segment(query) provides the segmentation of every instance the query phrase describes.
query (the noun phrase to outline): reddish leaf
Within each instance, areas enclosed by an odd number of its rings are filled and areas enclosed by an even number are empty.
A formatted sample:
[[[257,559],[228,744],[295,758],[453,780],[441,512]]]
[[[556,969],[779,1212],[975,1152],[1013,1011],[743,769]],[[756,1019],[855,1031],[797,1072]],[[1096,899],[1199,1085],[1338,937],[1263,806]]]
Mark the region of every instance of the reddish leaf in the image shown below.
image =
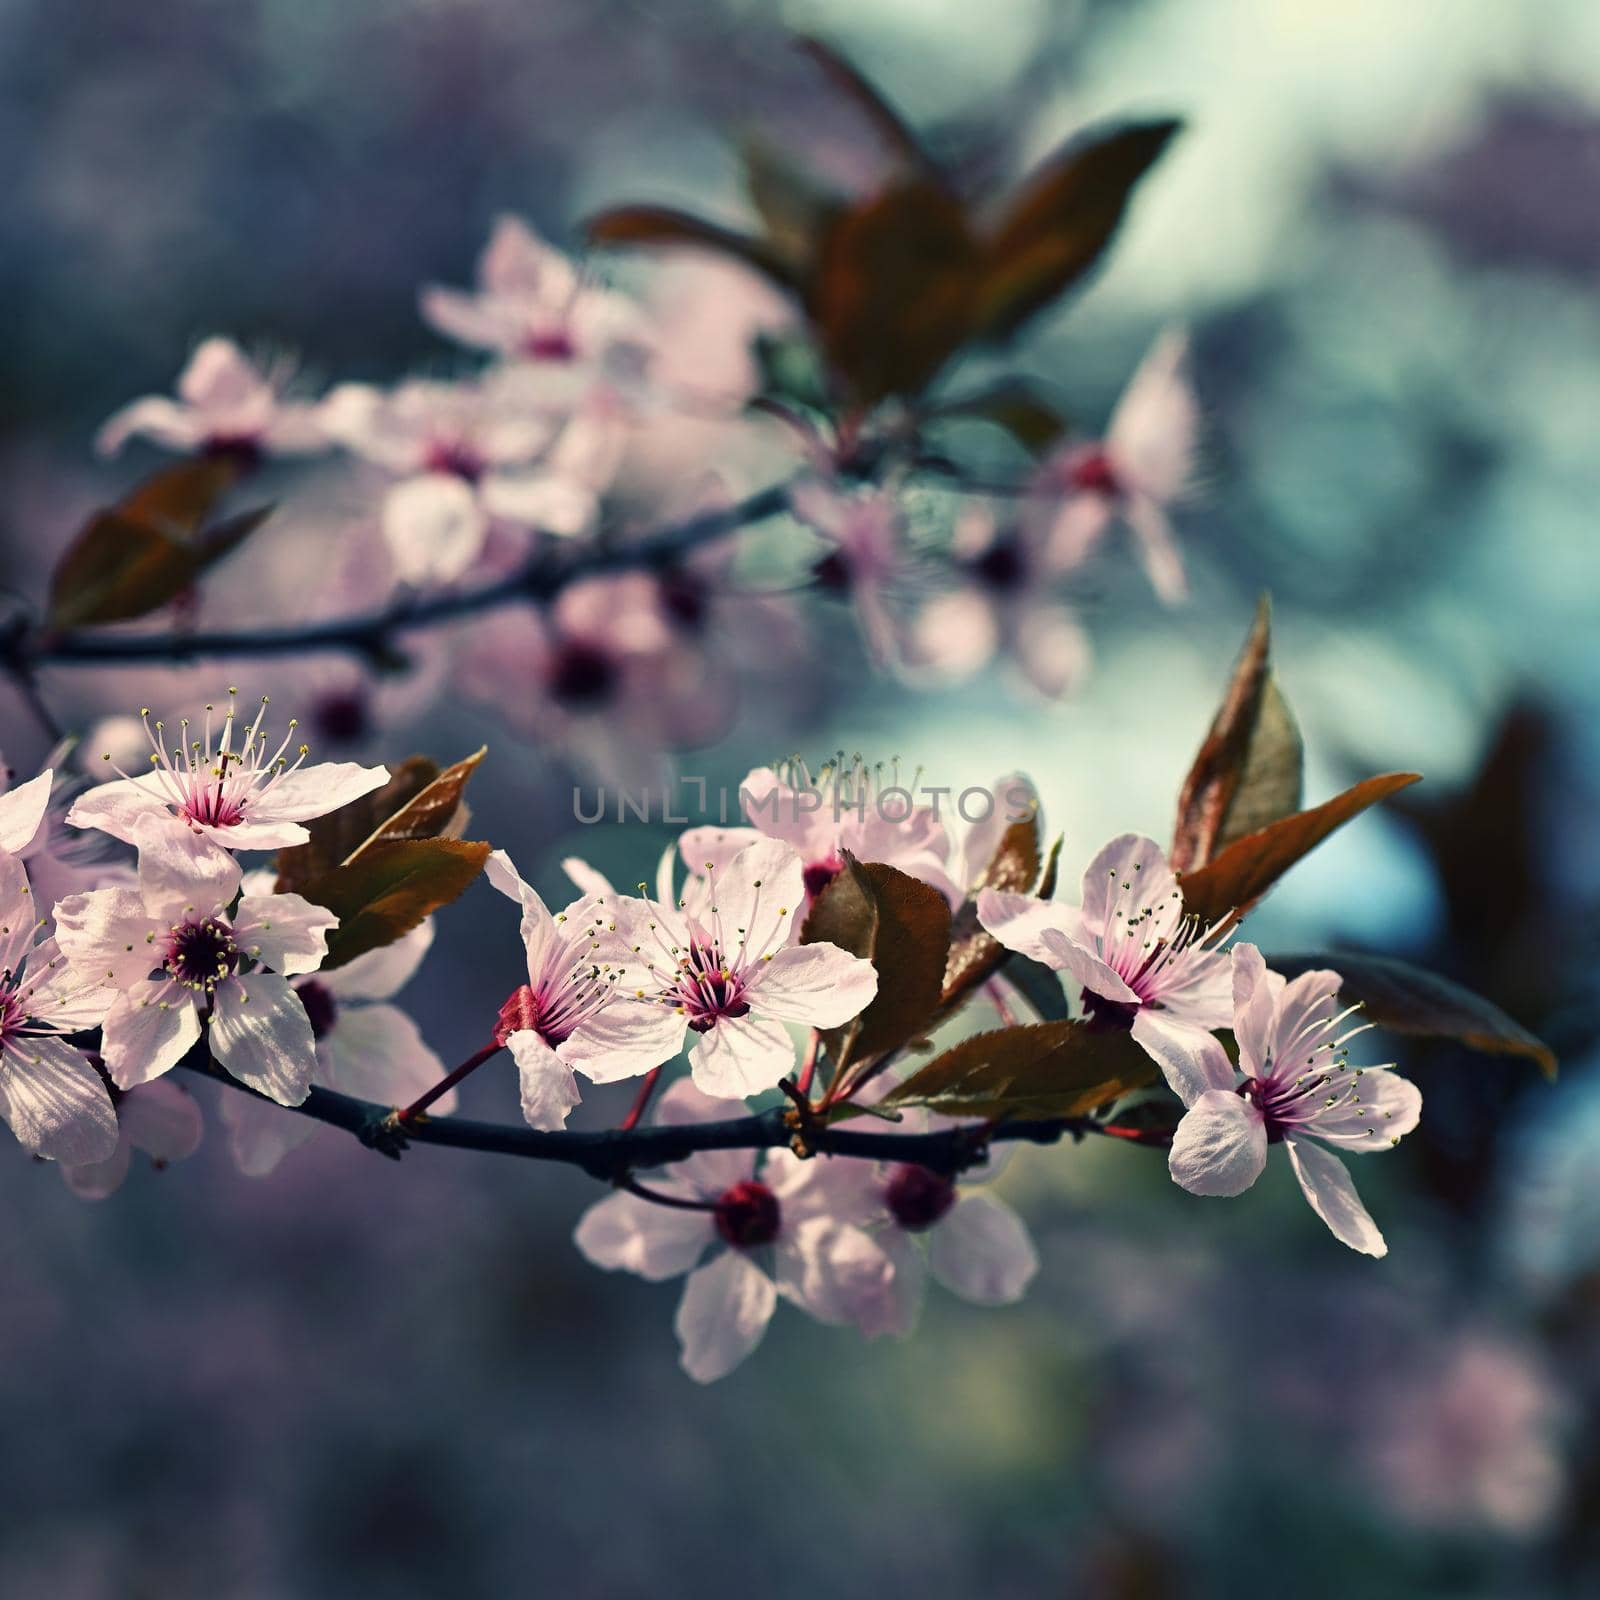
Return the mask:
[[[1155,1080],[1156,1066],[1125,1030],[1106,1030],[1082,1021],[1053,1021],[996,1030],[967,1039],[929,1062],[894,1088],[879,1103],[886,1108],[919,1104],[950,1116],[990,1120],[1042,1120],[1085,1114]]]
[[[765,227],[765,243],[799,278],[808,275],[823,236],[847,202],[809,174],[766,140],[752,135],[741,144],[741,155],[747,192]]]
[[[975,902],[970,898],[957,912],[952,922],[949,952],[943,979],[940,1013],[949,1015],[965,997],[992,977],[1007,960],[1009,952],[979,924]],[[974,892],[990,887],[1009,892],[1024,892],[1032,888],[1040,873],[1038,818],[1034,814],[1011,824],[1004,832],[993,856],[972,888]]]
[[[1226,845],[1300,810],[1302,787],[1302,749],[1298,730],[1270,672],[1270,606],[1264,596],[1219,710],[1185,780],[1181,793],[1170,862],[1179,873],[1201,867]]]
[[[419,795],[441,774],[437,763],[422,755],[416,755],[389,765],[390,777],[386,785],[306,824],[311,837],[307,843],[282,849],[277,856],[277,892],[299,891],[299,885],[337,867],[371,835]]]
[[[588,220],[583,231],[594,245],[661,247],[694,247],[733,257],[789,289],[797,287],[794,271],[781,254],[764,241],[726,226],[668,206],[634,205],[609,209]]]
[[[442,771],[382,822],[345,858],[343,865],[349,865],[375,845],[398,841],[442,837],[459,832],[465,821],[464,789],[488,750],[482,745],[476,752]]]
[[[1234,842],[1207,864],[1181,878],[1186,910],[1204,923],[1215,922],[1232,912],[1243,913],[1287,870],[1336,829],[1385,797],[1419,780],[1418,773],[1390,773],[1365,780],[1318,807],[1292,815]]]
[[[1274,956],[1271,967],[1289,977],[1314,969],[1333,969],[1341,975],[1341,998],[1345,1004],[1361,1004],[1370,1022],[1402,1034],[1456,1041],[1483,1053],[1517,1055],[1533,1061],[1548,1078],[1555,1079],[1558,1061],[1549,1047],[1490,1001],[1438,975],[1386,957],[1339,952],[1321,956]]]
[[[926,414],[930,421],[976,421],[989,423],[1003,430],[1033,456],[1043,455],[1067,432],[1067,421],[1063,413],[1025,380],[1012,379],[998,382],[973,394],[946,402],[930,409]]]
[[[796,41],[798,48],[811,58],[838,90],[861,110],[888,150],[911,168],[932,171],[932,163],[911,128],[872,83],[854,66],[823,40],[804,36]]]
[[[1004,337],[1078,281],[1093,267],[1114,236],[1135,186],[1163,152],[1181,124],[1164,118],[1078,139],[1031,174],[1000,219],[987,248],[976,326],[986,338]]]

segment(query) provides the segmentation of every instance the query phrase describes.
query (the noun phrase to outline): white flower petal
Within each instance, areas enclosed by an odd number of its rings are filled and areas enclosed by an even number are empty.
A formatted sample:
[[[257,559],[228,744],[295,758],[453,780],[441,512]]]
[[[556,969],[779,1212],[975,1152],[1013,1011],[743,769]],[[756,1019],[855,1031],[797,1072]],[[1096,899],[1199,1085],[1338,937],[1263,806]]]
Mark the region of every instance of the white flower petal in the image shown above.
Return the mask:
[[[114,1083],[125,1090],[150,1081],[175,1066],[200,1037],[201,1027],[193,993],[167,980],[142,980],[123,989],[107,1014],[102,1029],[101,1056]]]
[[[575,1245],[592,1264],[604,1270],[626,1270],[652,1281],[661,1281],[691,1271],[716,1235],[710,1212],[657,1205],[632,1194],[617,1192],[590,1206],[579,1220],[574,1236]],[[677,1193],[677,1186],[658,1178],[651,1187],[665,1193]]]
[[[1007,1305],[1020,1299],[1039,1268],[1039,1259],[1026,1226],[1011,1207],[991,1194],[963,1192],[952,1209],[929,1232],[929,1267],[940,1283],[962,1298],[979,1305]]]
[[[533,1128],[551,1131],[562,1128],[571,1112],[582,1100],[572,1070],[537,1033],[526,1029],[511,1033],[506,1042],[519,1070],[521,1108],[525,1121]]]
[[[1169,1170],[1175,1182],[1192,1193],[1210,1196],[1235,1196],[1250,1188],[1265,1166],[1268,1140],[1264,1121],[1259,1110],[1240,1094],[1212,1089],[1199,1097],[1178,1124],[1169,1155]]]
[[[319,973],[317,980],[339,1001],[386,1000],[398,993],[415,973],[431,947],[434,937],[434,924],[431,917],[393,943],[368,952],[333,970]]]
[[[211,1052],[230,1075],[280,1104],[290,1106],[301,1104],[309,1092],[316,1063],[313,1035],[303,1005],[287,981],[276,973],[258,972],[230,977],[217,987],[209,1033]]]
[[[340,923],[337,915],[295,893],[242,897],[233,920],[234,935],[241,949],[275,972],[289,976],[311,973],[319,967],[327,952],[327,934]]]
[[[683,1049],[687,1020],[672,1007],[652,1002],[622,998],[610,1000],[578,1027],[558,1049],[562,1060],[597,1083],[609,1083],[640,1075],[672,1059]]]
[[[1235,1071],[1219,1041],[1208,1032],[1176,1021],[1151,1008],[1141,1008],[1133,1021],[1132,1036],[1159,1066],[1168,1084],[1187,1108],[1211,1090],[1231,1091],[1237,1082]]]
[[[425,1041],[413,1019],[392,1005],[372,1004],[340,1009],[331,1031],[317,1043],[318,1066],[315,1081],[347,1094],[388,1106],[407,1106],[446,1076],[447,1068]],[[444,1116],[453,1112],[458,1098],[453,1088],[429,1106],[430,1115]]]
[[[229,1151],[239,1171],[248,1177],[264,1177],[272,1172],[288,1152],[314,1137],[320,1126],[315,1120],[296,1114],[291,1110],[258,1097],[229,1092],[219,1101],[219,1114],[229,1131]]]
[[[1285,1139],[1292,1167],[1308,1202],[1338,1240],[1356,1251],[1375,1257],[1387,1255],[1387,1245],[1359,1197],[1344,1165],[1336,1156],[1310,1141],[1291,1136]]]
[[[48,769],[0,795],[0,851],[20,853],[33,841],[46,810],[51,790],[52,771]]]
[[[689,1274],[673,1325],[680,1344],[682,1368],[697,1382],[710,1383],[730,1373],[756,1348],[764,1334],[777,1303],[777,1292],[770,1278],[741,1253],[731,1250]]]
[[[383,507],[382,526],[398,578],[407,584],[449,583],[463,576],[482,551],[488,522],[472,487],[455,475],[428,473],[402,482],[390,490]]]
[[[36,1155],[76,1165],[105,1161],[114,1154],[118,1140],[117,1118],[106,1086],[82,1053],[55,1036],[9,1036],[0,1047],[0,1113],[24,1148]]]
[[[122,1132],[136,1148],[158,1161],[168,1162],[189,1158],[198,1147],[203,1137],[203,1121],[198,1103],[181,1085],[168,1078],[162,1078],[128,1091],[123,1097],[117,1109]]]
[[[753,1010],[765,1017],[823,1028],[838,1027],[858,1015],[876,995],[879,979],[873,964],[828,942],[779,949],[767,963],[753,970],[748,996]]]
[[[356,763],[321,763],[284,772],[247,803],[249,819],[257,822],[306,821],[324,816],[380,788],[390,780],[389,770],[383,766],[366,767]]]
[[[795,1066],[794,1044],[782,1023],[751,1014],[740,1018],[721,1018],[695,1041],[689,1059],[695,1084],[710,1096],[748,1097],[774,1087]]]

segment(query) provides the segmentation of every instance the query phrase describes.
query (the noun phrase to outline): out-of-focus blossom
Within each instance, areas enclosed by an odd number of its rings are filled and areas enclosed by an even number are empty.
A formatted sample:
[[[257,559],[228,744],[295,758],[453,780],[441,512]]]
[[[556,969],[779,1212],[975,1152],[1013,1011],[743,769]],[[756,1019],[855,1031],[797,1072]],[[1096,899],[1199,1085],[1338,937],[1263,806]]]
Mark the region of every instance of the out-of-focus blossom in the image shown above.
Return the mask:
[[[117,1094],[115,1101],[119,1131],[115,1149],[106,1160],[84,1164],[63,1164],[60,1170],[68,1186],[83,1199],[105,1199],[118,1190],[128,1176],[134,1150],[144,1152],[158,1170],[175,1161],[186,1159],[196,1151],[203,1137],[203,1120],[196,1101],[178,1084],[166,1077]]]
[[[7,789],[8,771],[0,758],[0,851],[9,851],[24,861],[37,902],[48,907],[70,894],[128,878],[128,869],[107,856],[113,846],[98,834],[79,832],[65,823],[74,795],[83,789],[83,779],[63,776],[59,769],[70,753],[71,745],[65,742],[50,755],[48,768],[22,784]]]
[[[1216,1038],[1179,1029],[1146,1034],[1142,1041],[1187,1109],[1173,1139],[1168,1166],[1176,1182],[1194,1194],[1232,1196],[1249,1189],[1264,1168],[1269,1144],[1282,1141],[1307,1201],[1340,1241],[1365,1254],[1383,1256],[1388,1246],[1357,1195],[1344,1165],[1326,1146],[1363,1153],[1391,1148],[1418,1123],[1422,1098],[1415,1085],[1385,1067],[1350,1067],[1345,1044],[1362,1027],[1340,1032],[1351,1011],[1338,1009],[1339,974],[1331,971],[1309,971],[1291,982],[1268,970],[1258,949],[1245,943],[1233,951],[1234,1031],[1240,1052],[1237,1070]]]
[[[629,297],[585,280],[573,263],[515,216],[503,215],[495,220],[489,241],[478,261],[476,294],[433,285],[420,292],[422,317],[437,331],[454,340],[519,362],[589,374],[600,371],[620,375],[638,372],[648,355],[649,329],[643,310]]]
[[[503,1006],[495,1037],[510,1050],[518,1066],[523,1116],[533,1128],[559,1129],[580,1100],[574,1068],[600,1084],[642,1074],[670,1059],[682,1047],[683,1021],[619,988],[617,966],[603,955],[601,940],[612,915],[600,896],[584,896],[553,915],[535,890],[519,876],[508,854],[496,850],[486,866],[490,883],[522,907],[521,936],[525,947],[528,978]]]
[[[1071,610],[1051,593],[1063,572],[1052,547],[1027,517],[1003,524],[989,505],[972,501],[961,509],[949,554],[957,584],[923,603],[905,632],[906,665],[939,678],[960,681],[975,675],[1000,655],[1013,662],[1024,680],[1040,694],[1054,699],[1076,688],[1087,674],[1091,654],[1088,639]]]
[[[300,979],[293,987],[311,1027],[316,1059],[311,1084],[386,1105],[407,1106],[444,1077],[446,1069],[406,1012],[388,1002],[412,977],[433,943],[431,919],[390,945],[369,952],[340,967]],[[273,1171],[286,1153],[312,1138],[323,1124],[251,1096],[227,1093],[220,1102],[220,1114],[229,1131],[229,1149],[241,1173],[261,1177]],[[452,1088],[430,1105],[431,1114],[446,1115],[456,1108],[457,1094]],[[245,888],[257,888],[257,875],[252,874]],[[263,874],[261,887],[270,888],[270,875]]]
[[[201,1002],[207,1006],[206,1030],[212,1055],[236,1078],[284,1105],[299,1104],[307,1095],[315,1065],[314,1040],[307,1013],[287,977],[316,971],[325,954],[327,932],[338,924],[337,916],[295,894],[245,894],[231,914],[228,909],[240,889],[241,871],[234,857],[217,849],[197,856],[183,834],[162,817],[146,817],[132,830],[139,853],[139,886],[106,888],[67,898],[56,909],[60,945],[77,979],[120,991],[103,1016],[101,1055],[115,1085],[126,1090],[169,1071],[202,1035]]]
[[[895,1271],[889,1257],[863,1229],[819,1212],[813,1186],[802,1182],[797,1160],[770,1158],[761,1168],[750,1151],[702,1152],[650,1175],[649,1188],[680,1205],[659,1205],[632,1193],[616,1193],[588,1208],[573,1236],[579,1249],[595,1266],[626,1270],[656,1282],[688,1273],[675,1321],[684,1370],[698,1382],[708,1383],[728,1374],[758,1346],[781,1296],[826,1324],[862,1321],[863,1308],[883,1299]],[[687,1081],[678,1081],[661,1096],[658,1116],[664,1124],[716,1120],[743,1114],[740,1102],[710,1098]]]
[[[1060,570],[1072,570],[1086,560],[1111,526],[1120,521],[1128,528],[1152,586],[1163,601],[1175,605],[1187,596],[1187,581],[1168,513],[1191,486],[1199,429],[1199,409],[1186,375],[1188,345],[1185,335],[1172,330],[1162,336],[1143,360],[1113,412],[1103,441],[1064,445],[1042,464],[1022,508],[1023,520]]]
[[[1160,846],[1148,837],[1127,833],[1112,840],[1091,861],[1083,874],[1080,907],[1072,908],[1020,894],[985,889],[978,899],[978,915],[984,927],[1006,946],[1069,975],[1083,987],[1086,1007],[1131,1023],[1134,1037],[1154,1056],[1169,1038],[1185,1039],[1232,1022],[1231,973],[1226,956],[1216,948],[1214,938],[1185,916],[1181,890]]]
[[[42,924],[23,863],[13,854],[0,849],[0,1114],[25,1150],[42,1157],[72,1163],[98,1162],[111,1156],[117,1143],[117,1118],[105,1085],[85,1056],[61,1037],[96,1025],[111,998],[104,986],[68,968],[54,938],[40,938]],[[0,826],[22,827],[15,817],[0,816]],[[32,811],[37,795],[26,794],[26,809]]]
[[[805,894],[801,859],[787,843],[764,838],[738,852],[721,870],[712,867],[686,883],[680,903],[621,896],[611,909],[620,988],[665,1009],[680,1047],[688,1030],[697,1035],[690,1058],[695,1083],[707,1094],[749,1096],[773,1087],[794,1066],[794,1047],[784,1023],[818,1027],[838,1027],[859,1013],[877,992],[878,976],[871,963],[826,942],[799,945],[794,912]]]
[[[198,347],[177,380],[178,399],[151,395],[134,401],[111,417],[97,435],[96,448],[103,455],[116,455],[131,437],[144,437],[171,450],[234,455],[249,461],[260,455],[291,455],[317,453],[329,446],[318,405],[285,397],[292,370],[283,365],[264,370],[229,339],[212,337]]]
[[[18,785],[0,788],[0,851],[19,856],[35,842],[49,802],[53,777],[53,770],[47,769]],[[6,769],[0,765],[0,787],[7,783]]]
[[[131,844],[147,819],[175,819],[190,836],[226,850],[281,848],[304,842],[311,836],[302,823],[324,815],[382,786],[390,778],[386,768],[344,763],[303,764],[309,747],[300,744],[291,762],[288,753],[299,723],[291,717],[285,737],[275,748],[262,726],[268,702],[264,696],[253,722],[236,738],[235,690],[230,688],[220,726],[213,730],[214,710],[207,705],[201,739],[191,738],[191,719],[182,718],[177,748],[168,750],[164,741],[165,724],[143,713],[144,732],[152,748],[152,771],[99,784],[80,795],[66,815],[69,825],[98,829]]]

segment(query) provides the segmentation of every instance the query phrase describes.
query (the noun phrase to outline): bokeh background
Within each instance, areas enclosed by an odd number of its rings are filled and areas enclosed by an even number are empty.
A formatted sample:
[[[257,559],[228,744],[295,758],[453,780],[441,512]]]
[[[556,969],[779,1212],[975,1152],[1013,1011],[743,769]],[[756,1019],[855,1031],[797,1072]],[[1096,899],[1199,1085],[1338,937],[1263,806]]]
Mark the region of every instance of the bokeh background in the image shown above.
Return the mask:
[[[741,214],[727,136],[760,119],[823,160],[844,161],[848,116],[783,45],[784,26],[820,31],[857,56],[917,121],[1012,134],[1025,157],[1094,115],[1173,109],[1192,119],[1089,295],[1030,339],[1022,357],[1094,425],[1160,325],[1188,324],[1207,418],[1207,494],[1180,519],[1197,598],[1171,615],[1110,566],[1085,601],[1098,666],[1080,697],[1042,708],[995,678],[937,697],[877,682],[841,642],[823,692],[757,699],[728,736],[681,767],[727,785],[777,752],[895,754],[957,788],[1025,766],[1075,864],[1124,827],[1159,834],[1259,589],[1275,595],[1280,676],[1307,735],[1309,797],[1392,765],[1425,772],[1415,803],[1363,819],[1292,875],[1254,924],[1267,950],[1346,945],[1402,954],[1471,982],[1552,1040],[1565,1064],[1553,1090],[1517,1063],[1407,1047],[1427,1104],[1421,1132],[1358,1176],[1393,1249],[1377,1264],[1340,1250],[1276,1171],[1239,1203],[1199,1204],[1172,1189],[1158,1157],[1113,1147],[1027,1151],[1005,1178],[1045,1258],[1025,1305],[987,1313],[936,1296],[914,1341],[871,1346],[782,1312],[757,1358],[709,1391],[681,1376],[669,1327],[676,1290],[594,1273],[569,1244],[590,1189],[572,1172],[426,1150],[394,1166],[328,1134],[259,1183],[235,1176],[217,1126],[197,1157],[90,1206],[9,1146],[0,1156],[0,1595],[26,1597],[625,1595],[1588,1596],[1600,1589],[1600,1080],[1594,1074],[1600,785],[1600,11],[1586,0],[1151,0],[1060,6],[1044,0],[721,0],[234,0],[0,0],[0,531],[7,587],[31,591],[85,508],[129,479],[90,458],[94,425],[131,395],[165,388],[193,342],[214,330],[299,351],[317,375],[385,380],[450,362],[414,314],[418,282],[465,282],[493,214],[516,209],[559,240],[598,203],[643,196]],[[489,738],[476,821],[550,891],[568,850],[641,876],[667,833],[576,828],[560,764],[500,735],[492,711],[441,705],[403,738],[447,759]],[[442,1056],[464,1056],[518,973],[509,909],[482,886],[451,911],[409,1002]],[[135,674],[56,674],[44,688],[73,724],[152,698]],[[0,701],[0,746],[26,772],[44,741],[13,699]],[[309,555],[271,591],[280,615],[313,609],[322,569]],[[514,1117],[513,1084],[481,1075],[465,1091],[469,1111]],[[289,668],[218,668],[258,693]]]

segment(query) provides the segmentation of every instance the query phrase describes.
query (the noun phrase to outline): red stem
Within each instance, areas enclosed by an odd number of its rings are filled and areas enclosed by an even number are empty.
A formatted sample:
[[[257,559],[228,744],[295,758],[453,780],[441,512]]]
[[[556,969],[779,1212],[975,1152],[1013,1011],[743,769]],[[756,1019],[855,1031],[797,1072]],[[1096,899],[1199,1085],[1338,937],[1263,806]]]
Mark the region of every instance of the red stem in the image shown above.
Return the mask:
[[[797,1081],[797,1086],[802,1095],[809,1096],[817,1064],[821,1041],[820,1032],[814,1029],[811,1034],[810,1039]]]
[[[397,1113],[397,1120],[402,1124],[410,1123],[445,1094],[503,1048],[498,1042],[491,1042],[473,1054],[410,1105]]]
[[[630,1109],[619,1126],[619,1132],[629,1132],[638,1125],[648,1107],[663,1070],[662,1066],[657,1066],[646,1074],[640,1088]]]

